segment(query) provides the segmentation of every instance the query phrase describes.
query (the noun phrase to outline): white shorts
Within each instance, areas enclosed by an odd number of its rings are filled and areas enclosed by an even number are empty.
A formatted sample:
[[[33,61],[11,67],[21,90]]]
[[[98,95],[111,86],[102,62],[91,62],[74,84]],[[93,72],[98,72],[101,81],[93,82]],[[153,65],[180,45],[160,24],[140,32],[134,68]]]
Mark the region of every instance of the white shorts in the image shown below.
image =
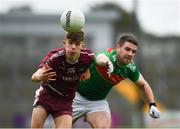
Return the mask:
[[[109,105],[106,99],[95,101],[91,101],[85,98],[78,93],[76,91],[75,99],[74,97],[73,104],[73,122],[74,122],[79,118],[83,116],[87,117],[86,116],[86,115],[94,112],[104,111],[110,113],[110,110]]]

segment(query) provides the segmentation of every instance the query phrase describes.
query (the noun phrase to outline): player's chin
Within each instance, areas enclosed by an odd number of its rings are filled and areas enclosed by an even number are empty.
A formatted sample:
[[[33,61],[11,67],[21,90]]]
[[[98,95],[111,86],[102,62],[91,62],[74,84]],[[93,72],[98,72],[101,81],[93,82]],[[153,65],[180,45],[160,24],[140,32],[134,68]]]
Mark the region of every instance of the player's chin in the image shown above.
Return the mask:
[[[75,56],[77,54],[74,52],[70,52],[71,57],[72,56]]]
[[[123,63],[126,64],[132,63],[131,62],[131,60],[127,59],[124,59]]]
[[[69,55],[70,57],[74,57],[78,54],[75,52],[69,52]]]

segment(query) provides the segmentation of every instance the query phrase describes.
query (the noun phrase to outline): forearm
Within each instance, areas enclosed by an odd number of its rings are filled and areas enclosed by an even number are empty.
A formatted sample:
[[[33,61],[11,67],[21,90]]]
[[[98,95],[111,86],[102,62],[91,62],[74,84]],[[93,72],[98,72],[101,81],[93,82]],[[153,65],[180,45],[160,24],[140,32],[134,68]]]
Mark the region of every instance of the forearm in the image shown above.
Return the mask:
[[[149,113],[152,118],[159,118],[160,116],[160,112],[156,106],[155,99],[154,101],[154,96],[151,88],[147,82],[145,80],[141,74],[140,75],[140,76],[137,82],[136,82],[138,86],[142,89],[144,93],[146,98],[149,105]]]
[[[145,84],[147,85],[144,85],[142,89],[143,89],[146,99],[149,104],[152,103],[154,103],[155,102],[153,93],[151,87],[150,88],[149,84]]]
[[[140,75],[139,79],[136,83],[140,88],[140,90],[141,88],[143,92],[147,102],[150,103],[154,103],[155,102],[153,92],[150,86],[147,82],[143,77],[144,76]]]

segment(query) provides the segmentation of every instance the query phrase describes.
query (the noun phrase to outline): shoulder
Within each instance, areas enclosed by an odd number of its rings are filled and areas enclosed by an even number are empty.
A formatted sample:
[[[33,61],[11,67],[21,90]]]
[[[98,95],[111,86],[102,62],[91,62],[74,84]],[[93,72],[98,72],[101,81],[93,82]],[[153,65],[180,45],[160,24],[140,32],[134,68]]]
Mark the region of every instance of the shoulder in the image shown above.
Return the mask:
[[[83,61],[91,63],[94,61],[94,52],[92,52],[92,50],[84,48],[81,50],[81,60],[85,60]]]
[[[101,53],[103,53],[109,56],[117,55],[116,54],[116,50],[112,48],[108,48]]]
[[[112,48],[107,48],[106,51],[108,53],[110,53],[114,51],[114,49]]]
[[[137,67],[134,63],[133,61],[132,63],[131,63],[127,65],[126,66],[129,78],[133,81],[137,81],[139,79],[140,73],[139,69]]]
[[[63,48],[55,48],[51,50],[48,52],[53,54],[55,53],[64,54],[65,54],[65,49]]]
[[[102,51],[97,53],[96,56],[101,55],[99,54],[103,54],[107,56],[111,55],[114,51],[114,49],[110,48],[108,48]]]
[[[81,54],[86,56],[90,56],[94,57],[94,52],[93,51],[89,49],[84,48],[81,50]]]
[[[137,70],[137,66],[132,62],[133,63],[130,63],[126,65],[128,69],[132,71],[133,72]]]
[[[65,50],[62,48],[56,48],[51,50],[48,52],[48,55],[51,60],[52,59],[66,55],[65,54]]]

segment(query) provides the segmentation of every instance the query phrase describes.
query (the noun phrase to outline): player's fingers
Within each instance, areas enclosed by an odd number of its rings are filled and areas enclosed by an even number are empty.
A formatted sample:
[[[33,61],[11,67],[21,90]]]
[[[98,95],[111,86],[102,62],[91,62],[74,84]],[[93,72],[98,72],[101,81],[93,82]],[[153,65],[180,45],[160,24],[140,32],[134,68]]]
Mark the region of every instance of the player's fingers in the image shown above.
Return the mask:
[[[79,80],[82,81],[82,75]]]
[[[56,76],[56,72],[51,72],[47,73],[47,75],[51,75]]]
[[[48,81],[55,81],[57,79],[55,78],[49,78]]]
[[[47,73],[43,73],[44,78],[45,77],[49,77],[47,76],[52,75],[56,76],[56,72],[49,72]]]
[[[50,77],[55,77],[56,76],[56,72],[55,74],[53,73],[48,75]]]
[[[53,70],[52,68],[48,68],[44,70],[44,73],[47,73]]]
[[[46,68],[50,68],[50,67],[47,62],[45,65]]]
[[[43,70],[45,70],[49,68],[50,68],[46,63],[43,67]]]
[[[81,76],[80,79],[80,81],[83,81],[84,80],[84,76]]]
[[[44,81],[48,81],[46,82],[51,81],[55,81],[57,79],[53,77],[45,77],[41,79]]]
[[[56,77],[54,76],[47,76],[42,79],[45,81],[55,81],[56,79]]]
[[[49,72],[51,73],[44,74],[44,79],[51,81],[57,80],[56,79],[56,72]]]
[[[80,81],[84,81],[89,80],[89,77],[83,76],[80,78]]]
[[[47,73],[43,73],[42,76],[42,78],[47,78],[49,74]]]
[[[49,75],[48,78],[52,78],[55,79],[56,77],[56,75],[52,74],[53,75]]]

